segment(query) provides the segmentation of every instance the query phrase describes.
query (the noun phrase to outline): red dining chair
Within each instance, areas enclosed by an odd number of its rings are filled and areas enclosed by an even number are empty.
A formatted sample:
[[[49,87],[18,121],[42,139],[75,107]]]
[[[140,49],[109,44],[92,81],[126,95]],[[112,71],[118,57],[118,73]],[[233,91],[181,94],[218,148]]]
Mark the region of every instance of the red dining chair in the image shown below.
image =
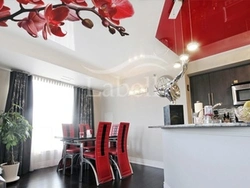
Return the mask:
[[[65,174],[66,165],[67,163],[67,159],[70,159],[71,174],[73,174],[73,168],[74,158],[78,156],[79,156],[80,152],[80,148],[75,145],[73,143],[71,144],[67,144],[67,145],[64,151],[63,158],[63,173]],[[63,137],[67,138],[71,138],[78,137],[74,135],[76,134],[75,133],[74,126],[73,124],[62,124]]]
[[[110,135],[109,133],[110,138],[115,137],[117,137],[118,134],[119,124],[112,124],[110,131]],[[110,140],[110,147],[116,147],[116,140]]]
[[[108,182],[113,180],[114,176],[112,168],[110,164],[109,157],[109,134],[111,126],[111,122],[99,122],[95,143],[95,150],[93,151],[86,151],[83,153],[83,157],[84,155],[83,161],[90,165],[94,173],[96,181],[97,186],[100,184]],[[94,164],[91,163],[94,162]]]
[[[111,147],[109,148],[110,158],[112,162],[117,170],[119,175],[119,178],[122,179],[133,174],[133,171],[130,163],[128,158],[127,147],[127,139],[129,127],[130,123],[126,122],[121,122],[119,126],[118,132],[117,141],[116,147]]]
[[[119,124],[112,124],[110,131],[109,137],[110,136],[111,137],[119,135],[118,134]]]
[[[79,126],[79,130],[80,134],[81,132],[85,134],[87,130],[91,129],[90,128],[89,124],[81,124],[77,125]],[[86,138],[86,135],[85,136]]]
[[[88,130],[93,137],[93,129],[90,128],[89,124],[80,124],[78,125],[79,127],[79,135],[80,137],[87,138],[88,134],[87,135]],[[94,142],[90,141],[86,142],[84,142],[83,149],[86,150],[91,150],[95,149],[95,147]]]

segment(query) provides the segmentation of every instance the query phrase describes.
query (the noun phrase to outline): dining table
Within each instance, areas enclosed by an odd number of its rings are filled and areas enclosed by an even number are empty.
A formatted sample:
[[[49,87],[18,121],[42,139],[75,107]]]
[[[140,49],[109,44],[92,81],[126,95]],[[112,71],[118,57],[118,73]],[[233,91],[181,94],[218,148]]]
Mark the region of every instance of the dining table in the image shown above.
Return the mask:
[[[80,156],[80,181],[82,181],[82,177],[83,167],[84,158],[83,154],[84,150],[83,145],[84,147],[84,142],[88,142],[93,141],[93,143],[96,139],[96,137],[69,137],[55,136],[55,138],[60,139],[63,143],[63,150],[62,159],[60,161],[63,161],[64,157],[66,153],[67,146],[70,145],[75,145],[79,147],[80,149],[79,158]],[[117,136],[109,136],[110,143],[111,142],[116,142],[117,138]],[[62,170],[64,169],[60,169],[58,170]],[[60,162],[59,163],[58,165],[60,165]]]

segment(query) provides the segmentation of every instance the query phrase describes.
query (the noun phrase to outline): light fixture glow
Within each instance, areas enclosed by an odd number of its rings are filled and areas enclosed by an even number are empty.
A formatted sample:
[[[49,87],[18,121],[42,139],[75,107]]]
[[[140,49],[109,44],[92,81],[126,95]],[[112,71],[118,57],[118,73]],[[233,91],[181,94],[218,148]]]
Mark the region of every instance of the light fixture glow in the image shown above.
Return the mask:
[[[180,61],[183,61],[181,62],[186,61],[189,59],[189,55],[187,54],[181,54],[179,57]]]
[[[199,46],[200,45],[196,42],[190,42],[187,46],[187,50],[192,52],[197,50]]]
[[[143,86],[139,86],[135,88],[133,88],[129,91],[129,95],[131,96],[135,95],[139,95],[147,93],[148,90],[147,87]]]
[[[181,63],[178,61],[176,62],[175,62],[173,67],[176,68],[180,68],[181,67]]]

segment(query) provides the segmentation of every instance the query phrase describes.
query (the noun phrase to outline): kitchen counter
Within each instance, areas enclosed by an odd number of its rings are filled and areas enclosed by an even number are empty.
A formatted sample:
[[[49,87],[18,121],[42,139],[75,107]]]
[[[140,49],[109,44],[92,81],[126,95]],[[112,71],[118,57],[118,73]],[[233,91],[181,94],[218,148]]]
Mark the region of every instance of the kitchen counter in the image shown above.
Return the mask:
[[[222,123],[218,124],[208,124],[196,125],[192,124],[157,126],[149,126],[149,128],[162,128],[162,136],[163,146],[162,150],[163,154],[164,172],[164,188],[227,188],[233,188],[240,187],[245,188],[250,187],[250,180],[249,176],[250,172],[250,127],[250,123]]]
[[[212,123],[208,124],[187,124],[171,125],[160,125],[156,126],[152,125],[153,126],[148,126],[148,128],[155,128],[170,129],[187,128],[211,128],[226,127],[224,128],[228,127],[232,128],[233,127],[250,127],[250,123]]]

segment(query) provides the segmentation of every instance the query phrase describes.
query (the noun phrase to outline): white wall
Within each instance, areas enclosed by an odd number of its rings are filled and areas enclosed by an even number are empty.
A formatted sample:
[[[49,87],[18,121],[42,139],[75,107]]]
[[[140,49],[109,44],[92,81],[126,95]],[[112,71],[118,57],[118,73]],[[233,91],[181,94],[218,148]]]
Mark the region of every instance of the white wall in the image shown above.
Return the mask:
[[[162,140],[161,129],[157,128],[148,128],[148,126],[164,125],[163,111],[163,107],[171,103],[167,98],[162,98],[155,94],[154,87],[157,78],[163,75],[176,76],[182,69],[172,69],[172,63],[169,68],[163,72],[158,72],[155,77],[153,74],[143,75],[133,78],[125,80],[120,87],[104,91],[102,101],[102,119],[116,123],[123,121],[126,121],[130,122],[130,127],[128,139],[128,149],[130,161],[141,164],[163,168],[161,147],[162,149]],[[187,122],[187,114],[185,105],[186,105],[185,85],[184,78],[181,78],[178,83],[181,90],[181,97],[177,100],[177,104],[181,104],[184,105],[185,122]],[[147,86],[149,91],[145,94],[133,96],[128,96],[128,90],[134,87],[136,85]]]
[[[0,112],[3,112],[5,108],[7,97],[9,86],[9,80],[10,72],[7,70],[0,69]]]

